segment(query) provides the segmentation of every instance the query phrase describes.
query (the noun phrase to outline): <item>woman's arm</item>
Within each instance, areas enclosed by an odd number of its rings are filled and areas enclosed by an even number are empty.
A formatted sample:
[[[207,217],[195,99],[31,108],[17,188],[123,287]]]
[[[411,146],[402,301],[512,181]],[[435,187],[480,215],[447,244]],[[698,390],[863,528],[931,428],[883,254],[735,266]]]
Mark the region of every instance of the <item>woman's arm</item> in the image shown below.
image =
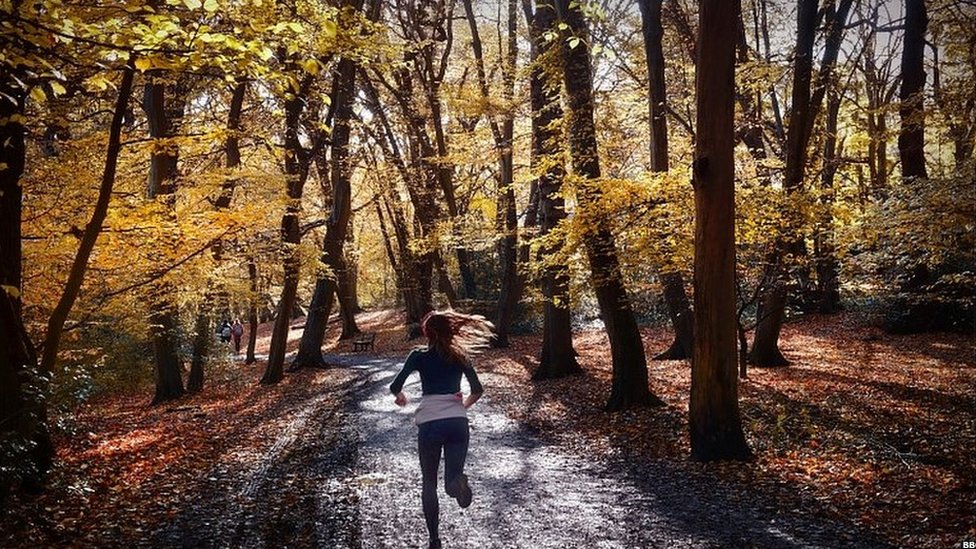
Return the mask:
[[[399,395],[402,395],[402,390],[407,378],[416,368],[416,363],[418,359],[418,351],[413,351],[408,356],[400,372],[399,372],[390,386],[390,390],[394,395],[398,395],[397,402],[399,405]]]
[[[484,388],[478,378],[477,374],[472,365],[468,364],[463,370],[464,374],[468,381],[471,392],[463,402],[464,407],[468,408],[480,399],[484,391]]]

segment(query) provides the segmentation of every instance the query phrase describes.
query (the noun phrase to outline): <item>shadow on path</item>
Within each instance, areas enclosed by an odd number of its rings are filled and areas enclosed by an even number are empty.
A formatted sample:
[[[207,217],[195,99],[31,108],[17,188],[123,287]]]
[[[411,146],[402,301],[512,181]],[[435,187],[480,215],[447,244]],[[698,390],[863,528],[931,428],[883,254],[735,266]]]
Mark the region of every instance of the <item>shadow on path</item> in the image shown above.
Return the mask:
[[[443,466],[440,473],[441,535],[445,548],[500,549],[694,547],[885,547],[882,543],[834,524],[826,524],[804,516],[802,511],[775,515],[752,504],[749,499],[665,464],[592,463],[545,444],[510,419],[491,402],[491,374],[483,374],[487,393],[469,413],[472,433],[467,469],[475,495],[472,507],[462,511],[443,491]],[[426,547],[426,533],[420,504],[420,473],[416,455],[416,431],[411,414],[420,395],[419,378],[412,376],[404,390],[412,402],[405,410],[396,407],[387,387],[401,364],[395,359],[328,356],[327,361],[362,370],[369,376],[352,400],[350,414],[360,451],[352,482],[358,494],[361,547],[368,548]]]

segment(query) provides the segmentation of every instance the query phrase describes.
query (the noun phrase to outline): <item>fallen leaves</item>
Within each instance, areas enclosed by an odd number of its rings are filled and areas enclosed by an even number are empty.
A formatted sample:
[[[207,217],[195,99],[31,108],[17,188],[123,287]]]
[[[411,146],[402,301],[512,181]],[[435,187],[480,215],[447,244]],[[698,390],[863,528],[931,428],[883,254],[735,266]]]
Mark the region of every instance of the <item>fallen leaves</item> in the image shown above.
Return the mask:
[[[785,326],[781,344],[793,364],[783,369],[753,369],[740,384],[740,408],[747,437],[757,457],[753,463],[696,463],[688,460],[687,417],[690,369],[686,362],[649,362],[650,389],[667,403],[664,407],[607,413],[602,409],[610,388],[611,363],[605,334],[586,330],[573,338],[585,374],[563,380],[530,381],[542,339],[537,335],[512,337],[511,348],[490,350],[475,360],[490,399],[532,432],[591,460],[665,461],[703,479],[702,485],[719,482],[738,488],[744,500],[775,513],[783,509],[842,522],[872,532],[899,546],[943,547],[976,537],[976,344],[969,337],[945,334],[888,337],[860,324],[852,314],[809,318]],[[49,491],[35,498],[15,497],[1,521],[3,546],[97,545],[106,540],[147,539],[205,491],[226,490],[243,471],[274,455],[272,446],[309,406],[339,407],[353,378],[343,369],[315,370],[289,376],[276,387],[259,387],[256,382],[264,366],[262,362],[230,372],[215,372],[205,392],[168,406],[148,407],[149,393],[102,398],[75,410],[76,435],[58,440],[58,461]],[[359,315],[360,329],[376,333],[375,352],[402,357],[420,341],[406,341],[402,312],[384,311]],[[666,329],[645,329],[644,342],[649,354],[671,343]],[[339,326],[331,323],[326,340],[328,348],[347,353],[351,345],[338,341]],[[261,327],[259,348],[267,345],[266,327]],[[296,345],[300,330],[293,330],[290,345]],[[361,478],[362,483],[383,482],[377,478]],[[340,423],[339,413],[327,421]]]
[[[598,331],[574,335],[585,376],[532,383],[530,377],[541,342],[539,336],[516,337],[510,350],[492,351],[479,361],[482,370],[495,374],[487,385],[492,397],[514,417],[538,433],[584,455],[623,456],[646,460],[665,459],[768,496],[786,507],[860,525],[899,545],[942,547],[976,536],[976,434],[976,345],[969,336],[946,334],[887,336],[859,323],[853,314],[810,318],[786,326],[780,345],[794,364],[784,369],[751,369],[747,380],[740,380],[740,408],[747,437],[758,458],[754,463],[697,464],[688,461],[687,420],[690,369],[686,362],[650,362],[649,368],[650,389],[667,403],[667,407],[608,414],[601,408],[609,392],[611,368],[607,338]],[[645,329],[643,338],[649,355],[671,343],[666,329]]]

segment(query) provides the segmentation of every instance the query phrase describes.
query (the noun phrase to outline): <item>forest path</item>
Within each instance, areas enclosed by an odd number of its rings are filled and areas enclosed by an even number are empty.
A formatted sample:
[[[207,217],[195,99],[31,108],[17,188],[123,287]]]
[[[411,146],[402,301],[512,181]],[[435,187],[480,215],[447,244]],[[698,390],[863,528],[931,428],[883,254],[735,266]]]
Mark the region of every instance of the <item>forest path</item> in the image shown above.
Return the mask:
[[[712,483],[706,485],[663,463],[649,464],[602,463],[572,455],[535,437],[505,415],[491,400],[492,374],[481,375],[487,394],[470,410],[471,443],[466,470],[475,496],[471,507],[463,511],[443,491],[443,465],[440,469],[439,490],[441,523],[440,534],[445,548],[494,549],[708,547],[871,547],[883,546],[852,531],[803,517],[801,509],[773,513],[754,504],[750,494],[732,492]],[[364,372],[363,381],[350,403],[351,440],[358,441],[358,454],[353,474],[346,482],[357,493],[359,538],[346,546],[370,548],[426,548],[427,536],[420,504],[420,474],[416,451],[416,431],[412,413],[420,396],[419,377],[411,376],[405,390],[412,403],[402,410],[395,405],[387,387],[400,367],[400,360],[346,355],[326,357],[327,361]]]

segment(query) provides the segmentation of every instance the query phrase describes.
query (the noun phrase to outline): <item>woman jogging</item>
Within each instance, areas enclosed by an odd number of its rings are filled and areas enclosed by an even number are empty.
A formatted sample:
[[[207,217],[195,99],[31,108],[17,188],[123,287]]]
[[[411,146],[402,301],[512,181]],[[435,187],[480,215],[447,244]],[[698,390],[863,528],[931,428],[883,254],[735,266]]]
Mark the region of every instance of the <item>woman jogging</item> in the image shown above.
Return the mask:
[[[429,536],[429,549],[441,549],[438,531],[439,521],[439,506],[437,492],[437,478],[442,448],[445,462],[445,490],[464,509],[471,504],[473,494],[463,471],[469,443],[469,426],[465,411],[482,396],[483,388],[471,363],[469,355],[485,346],[491,335],[492,325],[482,317],[446,311],[429,313],[422,322],[422,330],[428,341],[428,349],[412,351],[390,387],[398,406],[405,406],[408,400],[401,390],[409,374],[415,371],[420,373],[423,396],[414,416],[418,428],[418,446],[422,477],[422,505]],[[462,374],[467,378],[472,393],[464,399],[459,389]]]

